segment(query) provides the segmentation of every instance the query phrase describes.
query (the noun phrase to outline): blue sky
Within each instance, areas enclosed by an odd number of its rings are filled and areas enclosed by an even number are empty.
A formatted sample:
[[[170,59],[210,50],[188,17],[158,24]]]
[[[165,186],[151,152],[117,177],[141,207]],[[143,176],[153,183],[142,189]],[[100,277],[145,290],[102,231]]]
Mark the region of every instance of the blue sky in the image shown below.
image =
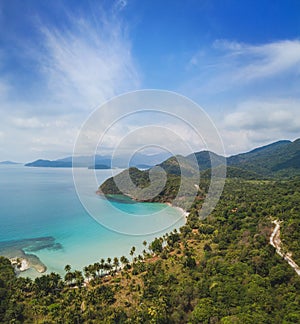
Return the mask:
[[[57,158],[70,154],[81,125],[93,110],[107,100],[125,92],[147,88],[171,90],[187,96],[203,107],[215,124],[221,134],[227,155],[250,149],[280,139],[294,139],[300,136],[300,1],[276,1],[201,0],[177,1],[124,0],[112,1],[75,1],[1,0],[0,8],[0,160],[30,161],[39,158]],[[110,139],[112,147],[113,139],[123,135],[127,128],[123,124]],[[187,141],[192,139],[186,135]]]

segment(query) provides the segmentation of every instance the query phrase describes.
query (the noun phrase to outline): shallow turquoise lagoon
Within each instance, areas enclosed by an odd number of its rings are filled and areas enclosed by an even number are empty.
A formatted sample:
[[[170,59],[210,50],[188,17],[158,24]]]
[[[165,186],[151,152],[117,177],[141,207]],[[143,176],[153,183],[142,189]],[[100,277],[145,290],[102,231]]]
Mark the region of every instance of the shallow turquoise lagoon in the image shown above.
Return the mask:
[[[11,251],[14,247],[19,247],[26,242],[32,242],[36,238],[46,238],[33,245],[27,246],[24,251],[36,255],[47,267],[47,273],[53,271],[63,274],[65,264],[71,264],[73,269],[81,269],[87,264],[96,262],[103,258],[127,255],[133,245],[139,252],[144,248],[142,244],[144,240],[148,242],[184,224],[184,218],[180,211],[162,204],[156,204],[142,203],[128,204],[117,202],[109,202],[95,194],[97,188],[87,185],[80,191],[84,193],[84,203],[88,205],[100,215],[97,221],[86,211],[76,193],[71,169],[51,168],[32,168],[19,165],[15,166],[0,166],[0,251],[4,251],[8,241]],[[95,170],[81,169],[82,180],[91,172],[95,172],[97,180],[99,184],[112,175],[112,170]],[[34,277],[39,274],[34,270],[28,270],[22,274]],[[125,235],[129,233],[142,233],[142,235]],[[108,228],[120,229],[120,231],[112,230]],[[162,229],[156,232],[151,229]]]

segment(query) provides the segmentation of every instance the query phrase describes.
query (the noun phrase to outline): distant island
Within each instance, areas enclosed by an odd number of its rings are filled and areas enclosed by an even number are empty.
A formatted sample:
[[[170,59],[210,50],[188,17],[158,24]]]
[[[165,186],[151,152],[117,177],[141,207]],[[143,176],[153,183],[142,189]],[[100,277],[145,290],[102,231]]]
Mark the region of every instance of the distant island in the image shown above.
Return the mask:
[[[46,160],[40,159],[33,162],[25,164],[25,166],[30,167],[46,167],[63,168],[71,168],[72,166],[72,162],[56,161]]]
[[[194,153],[182,158],[186,169],[184,172],[191,172],[190,164],[195,157],[203,177],[208,177],[212,162],[214,167],[226,163],[227,167],[227,176],[234,177],[241,177],[250,179],[259,178],[286,177],[300,175],[300,138],[294,141],[283,140],[264,146],[256,148],[248,152],[225,157],[208,151],[202,151]],[[128,163],[128,158],[119,156],[114,158],[110,156],[103,156],[99,155],[91,156],[77,156],[73,162],[72,156],[56,160],[51,160],[41,159],[25,164],[26,167],[40,167],[63,168],[79,167],[91,169],[110,169],[111,165],[118,168],[123,168],[134,167],[140,169],[151,169],[153,166],[158,165],[165,169],[167,173],[179,175],[180,171],[178,165],[174,164],[174,157],[165,154],[147,155],[139,153],[133,156]],[[16,162],[4,161],[0,164],[16,164]]]
[[[107,165],[101,164],[97,164],[95,165],[89,166],[88,169],[110,169],[111,167]]]
[[[170,153],[161,153],[149,155],[142,153],[135,153],[132,157],[128,156],[118,156],[114,157],[110,155],[81,156],[74,157],[70,156],[56,160],[40,159],[25,164],[26,167],[39,167],[62,168],[67,168],[78,167],[92,169],[110,169],[111,167],[115,168],[119,168],[136,167],[140,169],[147,169],[152,167],[162,162],[170,157]]]
[[[1,160],[0,165],[15,165],[20,164],[22,163],[11,161],[2,161]]]

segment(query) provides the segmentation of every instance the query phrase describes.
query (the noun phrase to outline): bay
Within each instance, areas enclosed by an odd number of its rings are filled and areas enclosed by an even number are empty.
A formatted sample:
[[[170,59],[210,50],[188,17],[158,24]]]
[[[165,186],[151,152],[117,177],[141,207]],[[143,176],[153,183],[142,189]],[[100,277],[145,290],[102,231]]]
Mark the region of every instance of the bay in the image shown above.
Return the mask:
[[[73,269],[81,270],[84,266],[98,261],[102,258],[128,256],[132,246],[136,247],[138,253],[142,251],[144,247],[141,243],[145,240],[149,243],[155,238],[183,225],[185,220],[180,211],[162,204],[139,203],[129,204],[118,202],[110,202],[96,195],[97,188],[87,185],[84,189],[85,199],[101,213],[101,218],[96,220],[90,215],[82,204],[76,192],[71,169],[55,168],[33,168],[16,165],[14,166],[0,166],[0,251],[8,251],[7,245],[11,248],[9,252],[14,253],[14,249],[22,247],[24,252],[38,257],[47,267],[46,273],[55,272],[64,275],[64,265],[70,264]],[[82,179],[94,171],[99,184],[112,175],[112,170],[94,170],[82,169]],[[136,228],[136,233],[146,233],[149,228],[159,228],[162,230],[147,234],[137,235],[126,234],[126,229]],[[31,269],[23,272],[22,276],[36,277],[41,274]],[[111,230],[110,228],[118,228],[119,225],[122,231]],[[113,226],[102,226],[108,224]],[[117,170],[113,173],[121,172]]]

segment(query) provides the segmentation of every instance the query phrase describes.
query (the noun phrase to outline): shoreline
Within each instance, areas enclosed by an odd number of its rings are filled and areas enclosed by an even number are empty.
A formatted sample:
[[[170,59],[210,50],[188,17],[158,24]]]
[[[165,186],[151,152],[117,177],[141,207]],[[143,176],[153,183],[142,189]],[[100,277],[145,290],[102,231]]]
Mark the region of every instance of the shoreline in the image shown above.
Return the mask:
[[[188,215],[189,217],[189,213],[186,210],[181,207],[176,206],[172,205],[173,204],[169,202],[165,202],[164,204],[175,209],[176,209],[181,212],[181,213],[184,217],[186,222]]]
[[[15,270],[17,276],[25,277],[27,276],[35,278],[36,277],[47,272],[48,268],[42,261],[34,252],[45,249],[52,249],[54,250],[62,248],[60,244],[56,242],[54,238],[49,236],[49,237],[28,238],[24,239],[7,241],[0,242],[0,254],[9,259],[11,263]],[[170,203],[157,202],[161,205],[160,208],[164,209],[163,205],[177,209],[180,213],[175,212],[170,210],[164,212],[172,214],[179,220],[182,225],[186,223],[187,216],[190,214],[187,211],[180,207],[174,206]],[[51,269],[51,265],[49,262],[49,266]],[[156,202],[152,203],[156,204]]]
[[[172,205],[172,203],[168,202],[154,202],[144,201],[140,201],[136,199],[132,196],[120,194],[104,194],[99,188],[96,192],[97,195],[101,197],[105,197],[106,199],[120,202],[129,203],[130,200],[134,202],[145,203],[159,203],[164,204],[168,206],[176,209],[181,212],[181,214],[185,217],[185,221],[189,215],[189,214],[186,210],[181,207]]]
[[[41,262],[39,258],[35,255],[31,254],[25,254],[22,250],[21,253],[15,253],[14,257],[12,254],[6,255],[5,254],[2,256],[8,257],[10,261],[15,270],[16,274],[18,275],[18,274],[26,272],[28,270],[32,269],[36,271],[41,274],[46,272],[47,270],[47,266]]]
[[[9,259],[14,267],[17,275],[31,269],[41,274],[47,271],[47,267],[34,252],[47,248],[60,248],[53,237],[41,237],[39,238],[33,238],[16,240],[0,242],[0,255],[1,255]]]
[[[23,258],[19,258],[15,257],[9,259],[11,263],[15,270],[15,272],[23,272],[29,269],[30,267],[30,265],[28,259]]]

